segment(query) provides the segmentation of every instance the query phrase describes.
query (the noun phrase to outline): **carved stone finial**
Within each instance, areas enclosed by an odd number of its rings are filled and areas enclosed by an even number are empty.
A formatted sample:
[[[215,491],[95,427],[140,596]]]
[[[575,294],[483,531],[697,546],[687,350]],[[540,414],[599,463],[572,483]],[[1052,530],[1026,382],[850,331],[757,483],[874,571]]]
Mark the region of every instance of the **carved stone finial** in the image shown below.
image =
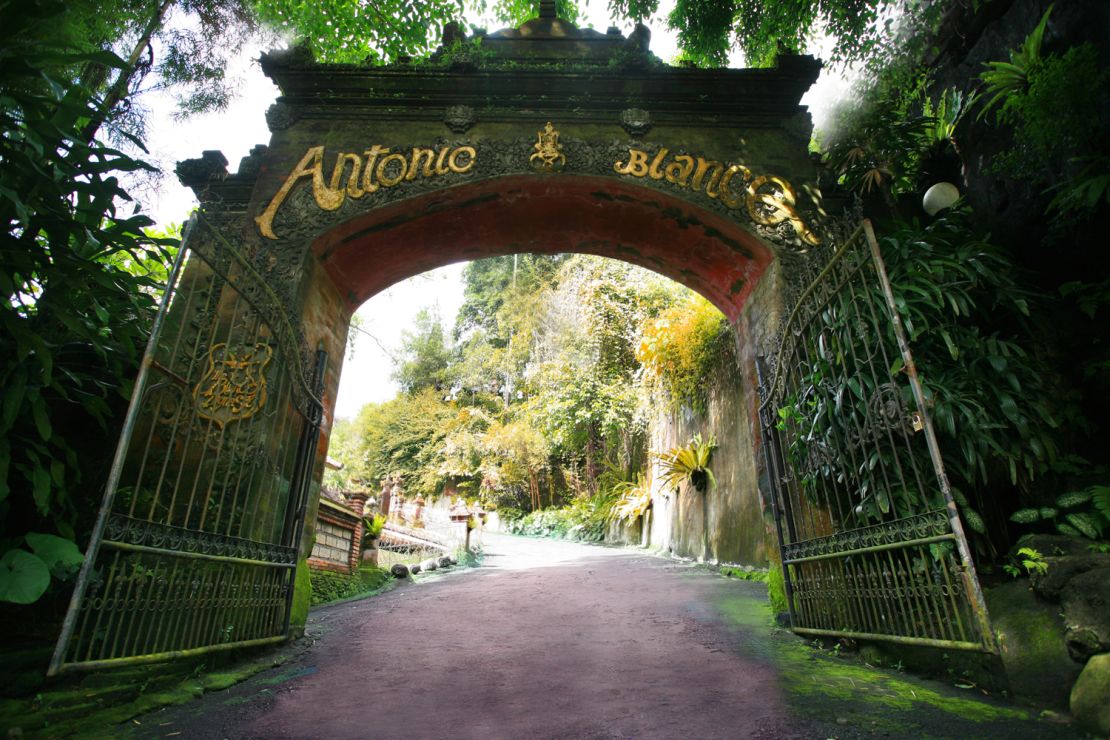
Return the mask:
[[[556,0],[540,0],[539,15],[540,18],[546,18],[553,19],[557,18],[556,5]]]
[[[622,111],[620,115],[620,125],[630,136],[639,137],[646,135],[652,129],[653,125],[650,113],[646,110],[635,108],[630,108]]]
[[[442,35],[442,46],[446,48],[457,42],[461,42],[466,40],[466,35],[461,25],[455,21],[451,21],[444,25]]]
[[[449,106],[445,111],[444,122],[453,133],[462,134],[469,130],[476,122],[476,116],[473,107],[463,105]]]
[[[262,160],[268,149],[268,145],[257,145],[252,148],[247,156],[241,158],[237,173],[237,177],[255,177],[259,174]]]
[[[284,103],[276,102],[267,109],[265,114],[265,118],[268,127],[271,132],[275,132],[286,129],[295,123],[297,118],[292,107]]]
[[[182,184],[193,189],[204,186],[210,182],[226,179],[228,161],[221,151],[215,150],[202,151],[202,157],[184,160],[176,164],[175,173]]]

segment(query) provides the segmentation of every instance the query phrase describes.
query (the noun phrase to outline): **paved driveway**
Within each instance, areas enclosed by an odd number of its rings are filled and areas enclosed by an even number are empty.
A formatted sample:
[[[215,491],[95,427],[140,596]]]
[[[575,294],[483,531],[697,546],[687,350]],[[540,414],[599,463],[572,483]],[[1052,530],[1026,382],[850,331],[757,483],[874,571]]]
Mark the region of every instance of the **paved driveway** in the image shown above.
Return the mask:
[[[487,554],[482,567],[434,575],[370,599],[314,610],[308,626],[308,641],[286,665],[187,705],[148,715],[129,729],[143,736],[186,738],[814,738],[886,737],[1033,738],[1076,737],[1068,727],[1033,719],[1035,714],[982,696],[975,688],[962,690],[814,651],[795,636],[772,627],[763,584],[727,579],[703,568],[629,550],[486,534]]]

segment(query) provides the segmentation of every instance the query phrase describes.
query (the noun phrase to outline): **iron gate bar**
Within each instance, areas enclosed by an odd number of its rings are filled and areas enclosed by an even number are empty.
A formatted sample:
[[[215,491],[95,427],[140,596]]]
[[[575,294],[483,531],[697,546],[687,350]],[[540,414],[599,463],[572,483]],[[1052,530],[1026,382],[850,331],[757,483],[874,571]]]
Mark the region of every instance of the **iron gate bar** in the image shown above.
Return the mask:
[[[974,600],[974,608],[982,635],[989,641],[990,652],[997,652],[997,646],[990,623],[985,599],[979,584],[975,567],[944,465],[932,420],[905,332],[872,223],[865,218],[862,224],[889,311],[904,365],[921,419],[930,457],[945,500],[950,525],[953,531],[960,554],[967,591]]]
[[[107,522],[109,511],[120,479],[127,449],[121,441],[115,452],[102,503],[91,535],[90,544],[77,577],[73,593],[64,619],[60,636],[47,671],[48,676],[57,675],[62,665],[66,646],[73,631],[78,614],[78,606],[86,589],[92,564],[98,553],[100,540]],[[139,414],[142,396],[147,385],[158,339],[164,326],[169,304],[177,286],[187,249],[181,248],[176,256],[142,359],[130,399],[121,434],[121,439],[129,437],[133,430]]]
[[[146,346],[99,514],[47,674],[157,661],[286,640],[299,541],[313,459],[322,411],[318,399],[326,353],[317,356],[317,383],[306,389],[296,354],[289,354],[294,334],[281,307],[256,304],[277,299],[250,265],[222,236],[215,258],[192,247],[197,220],[190,223]],[[225,418],[202,411],[201,387],[245,395]],[[121,489],[124,473],[135,476],[134,488]],[[219,348],[227,354],[215,376]]]
[[[796,633],[833,635],[990,652],[998,650],[940,455],[920,384],[871,224],[864,220],[803,287],[784,324],[770,384],[762,358],[756,362],[762,398],[760,416],[764,434],[764,454],[772,487],[771,506],[780,548],[787,604]],[[928,485],[914,445],[893,357],[899,356],[927,439],[935,483]],[[917,510],[931,495],[940,494],[939,508]],[[887,351],[888,329],[897,342],[897,351]],[[951,558],[950,546],[959,553],[959,562]]]

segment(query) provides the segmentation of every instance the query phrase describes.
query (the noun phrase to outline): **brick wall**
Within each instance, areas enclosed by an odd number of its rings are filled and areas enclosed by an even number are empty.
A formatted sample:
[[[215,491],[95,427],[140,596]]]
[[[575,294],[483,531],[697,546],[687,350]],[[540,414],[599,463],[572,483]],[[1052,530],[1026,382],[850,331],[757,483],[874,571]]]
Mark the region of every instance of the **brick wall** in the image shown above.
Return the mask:
[[[357,515],[355,510],[326,499],[321,499],[315,523],[315,540],[308,561],[309,568],[347,574],[355,572],[361,555],[362,523],[361,510]],[[365,498],[356,505],[359,511]]]

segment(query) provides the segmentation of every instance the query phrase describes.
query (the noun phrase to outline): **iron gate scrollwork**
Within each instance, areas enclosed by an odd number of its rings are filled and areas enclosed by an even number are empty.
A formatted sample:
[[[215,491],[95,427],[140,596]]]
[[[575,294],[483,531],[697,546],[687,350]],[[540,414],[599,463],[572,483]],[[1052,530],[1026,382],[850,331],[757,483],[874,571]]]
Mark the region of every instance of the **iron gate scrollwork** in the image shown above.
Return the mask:
[[[318,397],[326,356],[319,352],[312,379],[285,308],[243,255],[217,233],[200,215],[191,227],[209,231],[198,239],[186,236],[140,369],[101,508],[49,672],[160,660],[200,652],[286,640],[299,542],[321,413]]]
[[[795,633],[840,636],[989,652],[996,650],[983,598],[942,462],[924,396],[896,308],[895,299],[870,222],[864,221],[836,250],[828,262],[814,266],[781,330],[777,356],[760,359],[761,422],[789,611]]]

